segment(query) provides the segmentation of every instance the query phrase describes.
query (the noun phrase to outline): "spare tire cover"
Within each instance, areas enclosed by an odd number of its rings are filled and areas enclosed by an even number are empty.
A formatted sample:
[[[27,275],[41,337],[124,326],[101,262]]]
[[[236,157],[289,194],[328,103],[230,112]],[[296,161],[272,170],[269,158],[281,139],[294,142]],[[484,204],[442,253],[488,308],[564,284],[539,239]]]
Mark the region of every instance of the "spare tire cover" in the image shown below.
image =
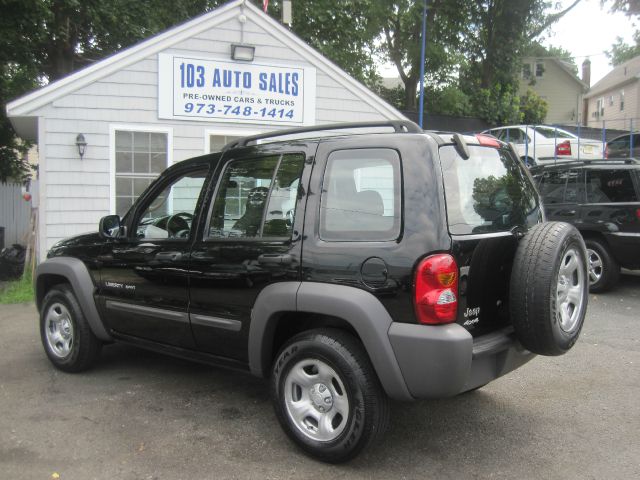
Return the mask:
[[[569,224],[561,222],[545,222],[532,227],[518,245],[511,274],[509,300],[510,318],[518,339],[529,351],[543,355],[560,355],[566,353],[577,341],[584,322],[588,299],[587,257],[584,241],[576,228]]]

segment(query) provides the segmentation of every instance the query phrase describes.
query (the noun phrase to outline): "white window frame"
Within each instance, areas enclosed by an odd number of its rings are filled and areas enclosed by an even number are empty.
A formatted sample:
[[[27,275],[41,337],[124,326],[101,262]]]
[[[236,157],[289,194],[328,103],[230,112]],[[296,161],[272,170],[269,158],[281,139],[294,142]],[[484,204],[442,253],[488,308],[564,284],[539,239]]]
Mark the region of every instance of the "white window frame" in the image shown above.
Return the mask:
[[[150,133],[165,133],[167,136],[167,168],[173,164],[173,127],[160,126],[141,124],[109,124],[109,131],[109,208],[110,214],[116,214],[116,199],[115,176],[116,178],[115,145],[116,131],[124,131]]]
[[[545,63],[542,61],[536,61],[534,65],[534,71],[532,76],[536,78],[543,78],[546,69],[545,68]],[[541,70],[540,75],[536,74],[538,73],[538,66],[541,66]]]
[[[205,154],[213,153],[210,150],[210,136],[214,135],[221,136],[237,136],[241,137],[255,135],[260,134],[265,132],[259,130],[239,129],[235,129],[218,128],[214,129],[204,129],[203,150]]]

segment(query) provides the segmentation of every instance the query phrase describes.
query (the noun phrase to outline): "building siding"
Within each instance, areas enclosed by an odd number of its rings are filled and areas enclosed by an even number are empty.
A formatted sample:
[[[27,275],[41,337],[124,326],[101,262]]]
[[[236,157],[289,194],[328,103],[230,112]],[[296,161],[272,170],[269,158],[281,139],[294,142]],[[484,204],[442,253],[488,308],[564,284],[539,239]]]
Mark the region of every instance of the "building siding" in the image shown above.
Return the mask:
[[[253,134],[257,131],[266,131],[279,128],[252,123],[238,123],[158,120],[158,55],[152,55],[79,89],[39,109],[39,143],[46,142],[46,154],[41,156],[41,204],[45,214],[40,217],[40,259],[44,258],[46,252],[56,241],[69,236],[96,230],[99,219],[110,212],[110,195],[113,176],[110,165],[111,125],[125,125],[135,129],[167,127],[172,133],[170,158],[175,162],[205,153],[205,136],[207,131]],[[244,34],[240,33],[240,24],[235,20],[202,32],[163,51],[165,53],[214,58],[228,61],[232,43],[244,42],[256,45],[256,63],[290,64],[299,67],[314,66],[300,53],[269,32],[248,21],[244,26]],[[375,107],[364,101],[359,91],[316,69],[316,123],[383,120],[387,119]],[[84,158],[80,160],[75,143],[77,133],[83,133],[88,144]]]
[[[521,96],[529,89],[533,90],[547,102],[548,110],[545,122],[551,124],[576,124],[581,114],[583,87],[576,79],[572,77],[554,61],[546,60],[538,60],[531,58],[523,59],[523,63],[528,63],[532,65],[532,77],[536,80],[532,86],[529,81],[521,78],[519,92]],[[535,63],[544,62],[544,72],[542,77],[535,78]]]
[[[632,119],[636,130],[640,125],[640,82],[636,80],[601,92],[588,99],[588,111],[589,113],[588,126],[597,127],[601,127],[604,120],[606,128],[626,130],[630,128],[630,119]],[[597,103],[599,99],[604,99],[604,115],[594,115],[597,111]],[[624,110],[620,110],[620,92],[624,90],[625,101]],[[614,101],[611,106],[611,99]]]

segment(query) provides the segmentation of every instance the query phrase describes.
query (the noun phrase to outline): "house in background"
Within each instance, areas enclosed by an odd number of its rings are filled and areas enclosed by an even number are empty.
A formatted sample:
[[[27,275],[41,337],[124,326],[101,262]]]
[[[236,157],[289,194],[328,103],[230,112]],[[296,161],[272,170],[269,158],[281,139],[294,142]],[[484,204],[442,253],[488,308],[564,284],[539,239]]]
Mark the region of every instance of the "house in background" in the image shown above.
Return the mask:
[[[616,67],[593,86],[585,96],[585,120],[583,124],[587,126],[600,128],[604,125],[607,129],[625,130],[636,129],[640,128],[640,55]]]
[[[557,58],[524,57],[522,61],[522,70],[519,85],[519,94],[524,95],[530,88],[548,103],[548,109],[545,124],[574,125],[581,121],[582,100],[589,87],[590,61],[585,71],[585,64],[583,64],[583,79],[579,78],[574,72],[571,65]]]
[[[20,137],[38,142],[40,156],[39,259],[43,259],[48,249],[60,239],[88,231],[96,232],[101,217],[110,213],[123,214],[147,185],[172,163],[218,150],[232,138],[284,128],[340,122],[383,121],[405,119],[404,115],[347,74],[249,1],[235,0],[46,86],[7,105],[7,114]]]

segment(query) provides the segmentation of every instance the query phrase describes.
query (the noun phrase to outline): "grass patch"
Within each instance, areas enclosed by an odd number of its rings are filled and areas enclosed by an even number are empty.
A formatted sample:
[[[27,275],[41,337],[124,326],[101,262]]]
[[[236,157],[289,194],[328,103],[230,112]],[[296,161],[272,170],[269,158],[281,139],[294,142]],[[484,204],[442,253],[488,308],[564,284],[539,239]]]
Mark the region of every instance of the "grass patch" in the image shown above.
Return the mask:
[[[24,275],[18,280],[8,282],[0,291],[0,304],[13,304],[31,302],[34,300],[34,293],[30,271]]]

